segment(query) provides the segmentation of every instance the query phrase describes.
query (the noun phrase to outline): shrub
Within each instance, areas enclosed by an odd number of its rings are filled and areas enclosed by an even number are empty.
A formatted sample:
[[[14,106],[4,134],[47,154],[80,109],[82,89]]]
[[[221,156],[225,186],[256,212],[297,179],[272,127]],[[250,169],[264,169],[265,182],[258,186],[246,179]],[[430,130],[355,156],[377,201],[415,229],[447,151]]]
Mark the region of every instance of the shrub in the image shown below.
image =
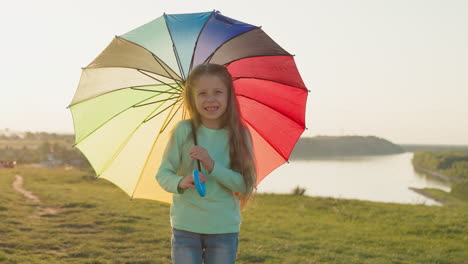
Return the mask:
[[[298,186],[294,188],[292,192],[294,196],[295,195],[300,195],[300,196],[304,195],[304,194],[306,190],[305,188],[302,188]]]

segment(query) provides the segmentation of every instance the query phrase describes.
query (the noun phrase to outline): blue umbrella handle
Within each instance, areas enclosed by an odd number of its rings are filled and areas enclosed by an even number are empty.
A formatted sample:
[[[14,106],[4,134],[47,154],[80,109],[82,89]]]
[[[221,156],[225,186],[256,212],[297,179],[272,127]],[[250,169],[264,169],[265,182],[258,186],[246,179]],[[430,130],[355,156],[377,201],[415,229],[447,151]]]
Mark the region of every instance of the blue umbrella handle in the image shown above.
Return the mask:
[[[199,176],[199,172],[198,170],[194,170],[193,175],[195,185],[198,192],[201,197],[204,197],[206,194],[206,187],[205,182],[201,183],[200,182]]]

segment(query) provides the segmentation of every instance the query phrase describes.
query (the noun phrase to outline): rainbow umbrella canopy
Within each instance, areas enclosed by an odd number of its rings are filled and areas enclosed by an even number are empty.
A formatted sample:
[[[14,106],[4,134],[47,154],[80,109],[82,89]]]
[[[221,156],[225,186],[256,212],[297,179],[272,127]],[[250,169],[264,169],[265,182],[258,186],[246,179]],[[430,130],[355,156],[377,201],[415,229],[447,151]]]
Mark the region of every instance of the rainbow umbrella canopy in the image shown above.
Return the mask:
[[[121,36],[116,36],[101,54],[83,69],[78,87],[69,107],[73,117],[75,133],[75,145],[86,157],[99,177],[111,181],[127,193],[131,198],[156,200],[171,203],[173,197],[161,188],[155,178],[167,143],[174,127],[181,120],[190,118],[183,106],[182,92],[186,78],[194,67],[200,64],[213,63],[224,65],[232,75],[236,97],[240,108],[241,116],[251,133],[257,171],[258,183],[273,170],[287,161],[293,148],[305,128],[305,108],[308,92],[300,76],[293,57],[270,38],[261,28],[221,15],[219,11],[201,13],[183,14],[166,14]]]

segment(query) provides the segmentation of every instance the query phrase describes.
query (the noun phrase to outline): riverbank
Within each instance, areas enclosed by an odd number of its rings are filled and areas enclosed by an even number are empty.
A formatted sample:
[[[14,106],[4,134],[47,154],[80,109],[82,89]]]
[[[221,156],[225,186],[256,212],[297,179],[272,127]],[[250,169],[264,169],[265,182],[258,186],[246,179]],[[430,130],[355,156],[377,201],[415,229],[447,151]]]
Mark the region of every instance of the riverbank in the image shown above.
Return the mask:
[[[447,205],[468,206],[468,188],[468,181],[462,181],[448,177],[438,172],[427,169],[422,168],[418,167],[417,170],[428,174],[439,179],[446,181],[451,183],[451,192],[446,192],[442,190],[434,188],[419,188],[409,187],[409,189],[426,197],[433,200],[437,201],[443,205]]]
[[[458,182],[461,180],[455,179],[453,178],[436,171],[421,167],[420,167],[413,165],[413,166],[416,171],[424,173],[429,174],[429,175],[444,181],[447,182]]]
[[[417,263],[463,263],[468,257],[468,247],[466,243],[468,211],[457,206],[433,206],[372,202],[367,201],[288,195],[258,194],[243,214],[237,264],[264,263],[316,263],[353,264],[394,263],[404,264]],[[169,206],[159,202],[140,200],[129,201],[128,196],[117,187],[105,180],[97,179],[81,171],[38,168],[20,168],[0,171],[0,219],[0,262],[11,263],[147,263],[170,263],[170,244],[171,228],[169,222]],[[41,204],[31,200],[12,187],[17,174],[23,177],[22,188],[37,197]],[[58,208],[55,213],[37,215],[38,209],[47,207]]]
[[[468,202],[453,196],[450,192],[446,192],[442,190],[433,188],[417,188],[409,187],[411,190],[424,196],[428,198],[436,201],[444,205],[445,205],[468,206]]]
[[[441,190],[430,188],[419,189],[415,188],[410,188],[411,190],[444,204],[457,205],[468,204],[468,153],[456,151],[433,152],[425,151],[420,151],[415,153],[412,162],[414,169],[427,175],[433,177],[443,180],[451,185],[451,192],[446,192]]]

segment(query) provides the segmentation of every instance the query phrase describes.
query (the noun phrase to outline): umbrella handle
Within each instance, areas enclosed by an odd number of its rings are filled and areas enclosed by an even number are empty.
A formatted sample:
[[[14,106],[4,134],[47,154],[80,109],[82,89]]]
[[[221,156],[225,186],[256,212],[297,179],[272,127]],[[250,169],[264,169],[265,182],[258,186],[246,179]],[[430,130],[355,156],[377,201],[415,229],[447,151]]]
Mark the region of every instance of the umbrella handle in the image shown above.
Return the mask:
[[[197,145],[197,138],[195,128],[193,121],[194,120],[190,121],[192,130],[192,134],[194,141],[194,145]],[[197,159],[198,171],[201,171],[200,160]]]
[[[194,182],[197,190],[200,196],[203,197],[206,195],[206,187],[205,182],[201,183],[199,177],[199,172],[198,170],[194,170],[193,173]]]

